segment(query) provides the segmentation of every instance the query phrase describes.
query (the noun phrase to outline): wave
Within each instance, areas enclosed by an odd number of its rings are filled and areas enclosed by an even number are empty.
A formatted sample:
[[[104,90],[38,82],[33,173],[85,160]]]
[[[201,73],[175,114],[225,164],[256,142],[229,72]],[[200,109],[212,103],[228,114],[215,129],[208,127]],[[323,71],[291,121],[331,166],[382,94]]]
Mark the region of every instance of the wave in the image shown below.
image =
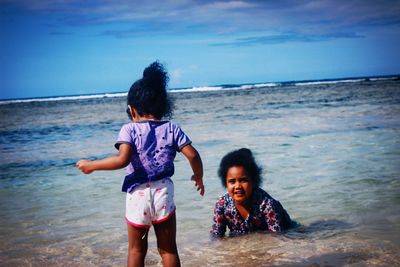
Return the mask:
[[[103,98],[122,97],[126,97],[128,93],[104,93],[100,94],[87,95],[65,96],[60,96],[50,97],[36,98],[22,99],[0,100],[0,105],[4,104],[19,103],[41,102],[61,101],[70,100],[81,100],[90,99]]]
[[[168,91],[174,93],[181,92],[199,92],[214,91],[223,90],[223,87],[221,86],[207,86],[203,87],[197,87],[185,88],[171,89]]]
[[[372,81],[370,82],[377,81],[382,81],[399,80],[400,76],[383,76],[379,77],[368,77],[352,78],[334,79],[330,79],[305,81],[289,82],[290,83],[296,86],[313,85],[335,84],[344,83],[352,83],[365,82]],[[283,84],[285,83],[284,81]]]
[[[179,92],[204,92],[213,91],[234,90],[244,90],[257,88],[268,87],[280,86],[280,84],[278,83],[257,83],[255,84],[251,84],[231,85],[226,85],[212,86],[196,87],[186,88],[174,89],[170,89],[169,91],[174,93]]]
[[[346,80],[333,80],[319,81],[315,81],[297,82],[293,84],[297,86],[312,85],[317,85],[332,84],[345,83],[349,83],[362,82],[367,80],[365,79],[350,79]]]
[[[400,75],[395,75],[391,76],[363,77],[336,79],[310,80],[298,81],[269,82],[248,84],[229,84],[212,86],[177,88],[172,88],[167,91],[173,93],[196,92],[226,91],[231,90],[246,90],[270,87],[300,86],[319,85],[324,85],[344,83],[373,82],[379,81],[400,80]],[[78,100],[85,100],[90,99],[103,98],[126,97],[127,93],[106,93],[87,95],[59,96],[38,98],[22,99],[0,100],[0,105],[15,103],[44,102],[53,101]]]

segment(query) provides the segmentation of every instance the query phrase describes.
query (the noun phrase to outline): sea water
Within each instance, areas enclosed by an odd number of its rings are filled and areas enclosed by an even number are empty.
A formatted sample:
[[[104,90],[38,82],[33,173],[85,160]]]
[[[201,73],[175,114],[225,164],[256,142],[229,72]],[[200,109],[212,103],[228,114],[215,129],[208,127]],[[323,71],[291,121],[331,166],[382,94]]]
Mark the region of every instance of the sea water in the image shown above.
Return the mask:
[[[346,81],[276,84],[248,87],[221,87],[204,90],[177,90],[171,93],[175,101],[174,121],[189,135],[203,159],[206,194],[201,198],[190,179],[191,170],[185,158],[178,153],[175,163],[176,169],[174,178],[177,213],[177,241],[182,266],[400,266],[400,81],[389,79],[377,80],[363,79]],[[0,108],[0,266],[125,266],[127,251],[127,236],[124,215],[124,194],[120,192],[124,171],[99,171],[85,176],[73,166],[81,158],[97,159],[117,153],[113,146],[121,126],[127,122],[125,96],[103,97],[84,97],[2,102]],[[218,197],[225,192],[216,173],[220,159],[228,152],[243,147],[251,148],[263,170],[263,189],[279,200],[291,216],[300,226],[281,235],[261,233],[213,241],[209,237],[214,205]],[[157,250],[154,231],[150,231],[146,266],[162,266]]]

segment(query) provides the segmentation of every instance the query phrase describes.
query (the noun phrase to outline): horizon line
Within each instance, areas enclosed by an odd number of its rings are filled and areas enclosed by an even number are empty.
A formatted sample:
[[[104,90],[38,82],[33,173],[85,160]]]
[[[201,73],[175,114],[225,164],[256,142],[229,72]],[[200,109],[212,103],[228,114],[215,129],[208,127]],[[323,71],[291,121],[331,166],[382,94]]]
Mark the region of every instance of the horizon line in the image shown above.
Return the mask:
[[[190,90],[195,88],[200,89],[196,91],[212,91],[225,90],[261,88],[264,87],[272,87],[298,85],[316,82],[328,82],[352,80],[367,81],[371,78],[395,79],[394,80],[400,79],[400,73],[398,74],[381,75],[361,76],[352,76],[337,78],[309,79],[296,80],[278,81],[259,82],[231,84],[227,83],[215,85],[194,86],[188,87],[167,88],[167,91],[172,93],[181,92],[195,92],[196,90]],[[82,94],[60,95],[54,95],[33,97],[13,98],[4,98],[0,99],[0,104],[40,101],[65,100],[73,100],[78,98],[83,99],[90,99],[102,97],[118,97],[125,96],[128,91],[116,91],[114,92],[108,92],[88,93]],[[250,88],[246,88],[243,86],[254,86]],[[257,85],[266,85],[264,86],[255,86]],[[205,88],[205,90],[201,90],[201,88]]]

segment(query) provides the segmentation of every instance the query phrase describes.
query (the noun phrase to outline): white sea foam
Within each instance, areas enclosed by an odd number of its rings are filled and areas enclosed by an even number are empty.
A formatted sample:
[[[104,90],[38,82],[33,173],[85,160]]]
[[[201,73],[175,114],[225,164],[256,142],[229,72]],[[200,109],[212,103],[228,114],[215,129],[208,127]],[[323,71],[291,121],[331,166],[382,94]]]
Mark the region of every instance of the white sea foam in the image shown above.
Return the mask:
[[[213,86],[195,87],[179,89],[171,89],[168,91],[173,92],[205,92],[209,91],[234,90],[245,90],[257,88],[268,87],[278,86],[281,84],[277,83],[262,83],[258,84],[246,84],[235,86]]]
[[[315,85],[332,84],[344,83],[348,83],[361,82],[366,80],[364,79],[348,79],[346,80],[335,80],[319,81],[301,82],[296,82],[295,84],[296,86],[311,85]]]
[[[170,89],[169,92],[174,92],[172,93],[179,92],[197,92],[214,91],[221,90],[225,89],[221,86],[206,86],[202,87],[193,87],[189,88],[175,89]]]
[[[378,81],[391,80],[395,80],[399,78],[400,77],[394,76],[396,77],[383,77],[373,78],[369,78],[370,81]]]
[[[272,87],[281,85],[278,83],[262,83],[260,84],[256,84],[253,86],[257,88],[264,87]]]
[[[174,93],[195,92],[229,91],[227,90],[246,90],[267,87],[276,87],[288,85],[300,86],[313,85],[335,84],[342,83],[354,83],[366,81],[374,81],[395,80],[399,78],[399,76],[388,76],[386,77],[355,78],[332,80],[324,80],[288,82],[274,82],[247,84],[229,85],[207,86],[198,86],[186,88],[171,88],[167,91]],[[65,96],[61,96],[38,98],[22,99],[0,100],[0,105],[4,104],[17,103],[40,102],[58,101],[73,100],[81,100],[88,99],[120,97],[126,97],[127,93],[107,93],[88,95]]]
[[[103,94],[86,95],[70,96],[64,96],[52,97],[40,98],[20,99],[4,100],[0,101],[0,105],[2,104],[19,103],[40,102],[62,101],[71,100],[79,100],[90,99],[103,98],[122,97],[127,95],[127,93],[105,93]]]

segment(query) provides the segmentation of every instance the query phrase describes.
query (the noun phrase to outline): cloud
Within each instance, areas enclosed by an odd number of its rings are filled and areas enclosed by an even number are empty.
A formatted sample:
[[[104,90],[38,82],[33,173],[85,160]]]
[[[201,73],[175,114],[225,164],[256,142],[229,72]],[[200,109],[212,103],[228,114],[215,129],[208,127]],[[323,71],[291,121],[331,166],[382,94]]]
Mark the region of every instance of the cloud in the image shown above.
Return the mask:
[[[296,42],[321,42],[330,40],[334,39],[353,38],[363,38],[364,36],[353,33],[338,33],[318,35],[308,35],[292,33],[290,34],[279,34],[275,35],[259,36],[242,38],[238,38],[230,42],[216,43],[210,45],[215,46],[245,46],[259,44],[268,45],[285,43]]]
[[[72,0],[0,0],[0,9],[11,7],[16,10],[55,17],[58,21],[66,25],[82,27],[97,25],[107,25],[109,29],[101,34],[109,35],[119,38],[132,38],[146,33],[144,29],[152,33],[185,34],[200,34],[205,33],[218,35],[229,34],[273,31],[282,33],[287,32],[299,32],[306,33],[305,36],[282,35],[259,38],[259,42],[269,43],[280,42],[293,38],[298,40],[311,41],[329,38],[323,36],[330,32],[341,32],[345,29],[351,32],[362,32],[364,27],[400,26],[400,0],[327,0],[323,1],[311,0],[289,0],[273,1],[251,0],[234,1],[212,0],[165,0],[161,1],[115,0],[88,1]],[[254,40],[236,40],[243,43],[256,41]],[[316,34],[310,37],[310,33]]]
[[[255,6],[255,4],[249,2],[241,1],[230,1],[226,2],[226,1],[219,2],[215,1],[217,2],[213,2],[205,6],[207,8],[217,10],[230,10],[246,8],[250,8]]]
[[[159,32],[162,27],[156,24],[155,24],[138,23],[127,29],[122,29],[120,28],[116,29],[106,30],[100,33],[100,35],[108,36],[112,36],[119,39],[129,38],[133,38],[145,35],[149,35],[156,34]],[[165,32],[165,30],[162,31]]]
[[[398,15],[382,17],[372,17],[359,22],[361,23],[359,24],[366,26],[372,26],[376,27],[385,26],[391,26],[395,25],[399,26],[400,24],[400,14],[398,14]]]

